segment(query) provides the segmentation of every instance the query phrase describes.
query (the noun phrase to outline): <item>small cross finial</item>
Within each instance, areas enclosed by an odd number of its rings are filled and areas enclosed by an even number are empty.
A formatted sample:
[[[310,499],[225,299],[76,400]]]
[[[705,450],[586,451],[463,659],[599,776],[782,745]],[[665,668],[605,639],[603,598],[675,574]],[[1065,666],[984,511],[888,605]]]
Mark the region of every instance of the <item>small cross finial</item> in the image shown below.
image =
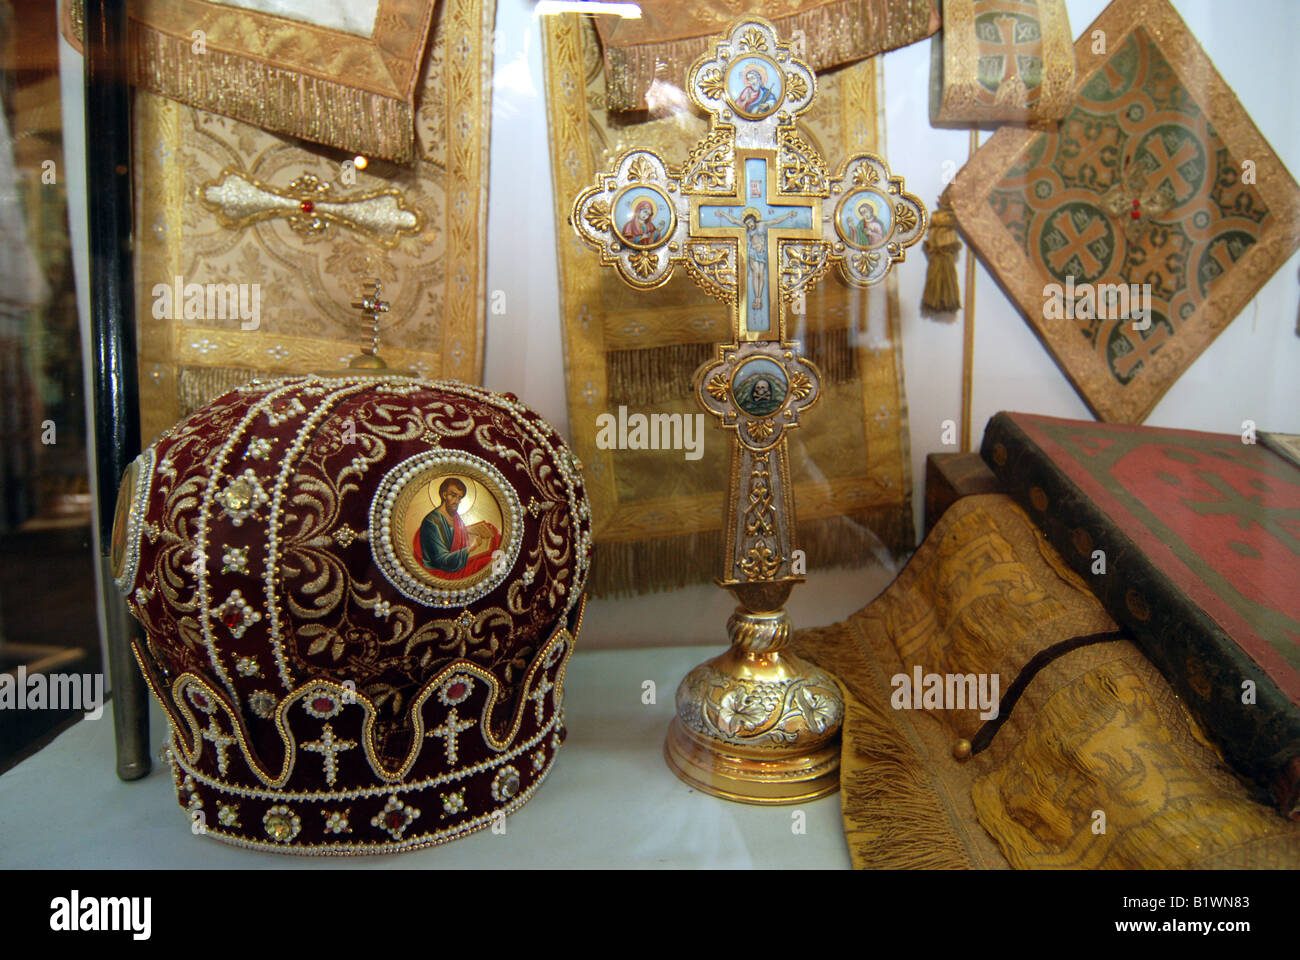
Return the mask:
[[[383,286],[376,276],[363,279],[361,296],[351,301],[351,306],[361,311],[363,316],[370,321],[371,343],[362,346],[362,355],[353,361],[352,366],[370,366],[383,365],[378,355],[380,317],[389,310],[390,304],[379,297]],[[368,360],[372,362],[358,362]]]

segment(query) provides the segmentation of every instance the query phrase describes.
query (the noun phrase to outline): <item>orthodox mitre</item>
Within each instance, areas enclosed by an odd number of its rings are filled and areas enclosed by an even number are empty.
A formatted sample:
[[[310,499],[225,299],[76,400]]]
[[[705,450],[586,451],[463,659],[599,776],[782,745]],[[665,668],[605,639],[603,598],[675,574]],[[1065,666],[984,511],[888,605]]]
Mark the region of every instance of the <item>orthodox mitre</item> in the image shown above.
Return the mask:
[[[237,844],[306,853],[391,852],[440,843],[488,825],[525,802],[549,771],[564,736],[562,702],[565,667],[580,626],[591,545],[590,516],[579,464],[549,424],[513,397],[461,384],[379,375],[254,381],[219,398],[165,433],[129,467],[119,495],[111,555],[117,584],[147,635],[134,649],[149,685],[171,721],[170,758],[180,803],[207,834]]]

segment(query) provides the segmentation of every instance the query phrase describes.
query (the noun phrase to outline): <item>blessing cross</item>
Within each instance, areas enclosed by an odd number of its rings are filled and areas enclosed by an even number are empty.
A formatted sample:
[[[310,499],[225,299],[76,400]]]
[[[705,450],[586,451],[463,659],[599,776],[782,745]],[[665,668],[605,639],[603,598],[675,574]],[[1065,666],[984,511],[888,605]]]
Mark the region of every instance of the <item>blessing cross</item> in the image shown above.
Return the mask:
[[[783,607],[793,585],[804,580],[795,561],[794,507],[786,437],[821,394],[821,376],[787,328],[787,313],[834,264],[847,283],[861,287],[879,282],[925,230],[926,212],[879,157],[864,153],[848,157],[832,178],[825,161],[794,123],[812,105],[817,78],[764,19],[749,17],[734,23],[710,53],[696,61],[687,75],[691,100],[710,116],[710,128],[677,170],[652,150],[635,148],[619,156],[614,171],[576,197],[570,223],[631,286],[649,290],[665,283],[680,264],[704,292],[730,305],[734,335],[694,377],[697,400],[732,437],[724,532],[725,552],[719,584],[733,591],[741,605],[728,624],[733,649],[692,671],[682,683],[666,749],[670,764],[687,782],[717,795],[754,802],[793,802],[833,791],[838,783],[838,730],[843,708],[833,679],[781,650],[792,632]]]
[[[371,343],[362,347],[363,354],[374,358],[378,353],[380,317],[389,310],[391,304],[381,299],[382,284],[378,278],[372,277],[363,280],[363,290],[361,296],[351,301],[351,306],[361,311],[363,316],[370,322]]]

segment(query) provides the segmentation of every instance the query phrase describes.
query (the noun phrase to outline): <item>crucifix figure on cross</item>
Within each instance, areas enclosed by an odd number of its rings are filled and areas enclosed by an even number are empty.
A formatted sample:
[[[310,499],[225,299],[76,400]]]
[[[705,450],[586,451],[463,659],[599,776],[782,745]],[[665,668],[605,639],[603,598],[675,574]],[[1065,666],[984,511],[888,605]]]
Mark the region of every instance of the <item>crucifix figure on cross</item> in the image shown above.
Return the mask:
[[[864,153],[848,157],[834,174],[795,123],[816,96],[816,77],[764,19],[740,19],[689,71],[687,85],[693,103],[710,116],[710,128],[677,169],[649,149],[631,149],[574,201],[570,223],[629,286],[657,288],[681,265],[702,290],[730,306],[733,335],[695,375],[696,398],[732,438],[720,584],[733,592],[740,605],[727,624],[732,649],[688,673],[677,693],[677,713],[666,744],[667,760],[680,777],[709,793],[750,802],[787,803],[824,795],[838,786],[838,734],[843,708],[836,683],[827,674],[783,651],[793,631],[783,607],[793,586],[804,579],[797,557],[787,431],[794,429],[821,393],[821,376],[787,326],[792,307],[835,265],[846,282],[861,287],[879,282],[925,232],[926,210],[878,156]]]

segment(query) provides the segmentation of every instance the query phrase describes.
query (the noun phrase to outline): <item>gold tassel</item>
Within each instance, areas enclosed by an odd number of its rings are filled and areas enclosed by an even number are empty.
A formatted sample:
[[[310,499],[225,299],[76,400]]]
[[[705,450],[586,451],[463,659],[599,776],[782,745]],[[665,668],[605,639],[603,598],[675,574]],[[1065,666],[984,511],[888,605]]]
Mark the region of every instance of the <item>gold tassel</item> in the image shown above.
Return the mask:
[[[961,250],[961,241],[957,232],[955,215],[946,191],[939,198],[938,204],[931,217],[931,221],[923,247],[928,260],[926,280],[921,306],[922,313],[931,316],[938,314],[952,315],[961,309],[960,293],[955,262],[956,255]]]

